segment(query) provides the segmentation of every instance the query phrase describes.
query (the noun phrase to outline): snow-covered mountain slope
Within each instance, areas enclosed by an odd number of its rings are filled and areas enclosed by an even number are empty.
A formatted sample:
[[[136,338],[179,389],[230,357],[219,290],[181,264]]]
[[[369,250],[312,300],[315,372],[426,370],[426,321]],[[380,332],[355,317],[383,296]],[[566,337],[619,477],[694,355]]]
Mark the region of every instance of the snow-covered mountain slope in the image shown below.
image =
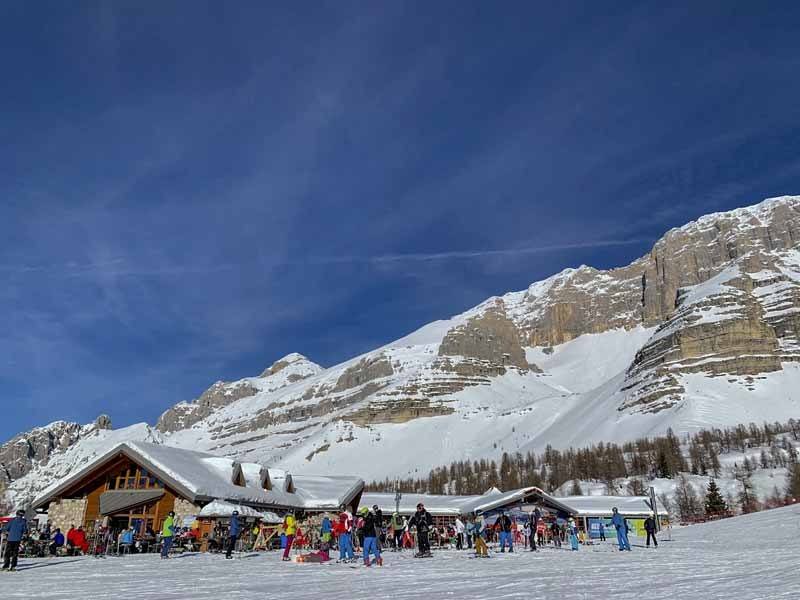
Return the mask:
[[[325,370],[298,353],[285,356],[260,375],[229,383],[218,382],[194,402],[182,402],[164,413],[156,426],[168,444],[270,463],[297,472],[356,473],[367,479],[419,474],[452,460],[497,456],[500,452],[586,444],[595,441],[621,441],[673,429],[677,432],[750,421],[783,420],[800,416],[800,341],[800,197],[786,196],[734,211],[710,215],[666,233],[646,255],[623,267],[604,271],[585,266],[565,270],[522,291],[491,298],[464,313],[425,326],[406,337]]]
[[[39,495],[46,489],[76,470],[102,455],[117,444],[128,441],[140,441],[156,443],[163,443],[163,435],[146,424],[142,423],[115,430],[94,427],[85,433],[80,440],[53,453],[48,460],[35,463],[27,473],[10,484],[7,491],[13,505],[22,506]]]

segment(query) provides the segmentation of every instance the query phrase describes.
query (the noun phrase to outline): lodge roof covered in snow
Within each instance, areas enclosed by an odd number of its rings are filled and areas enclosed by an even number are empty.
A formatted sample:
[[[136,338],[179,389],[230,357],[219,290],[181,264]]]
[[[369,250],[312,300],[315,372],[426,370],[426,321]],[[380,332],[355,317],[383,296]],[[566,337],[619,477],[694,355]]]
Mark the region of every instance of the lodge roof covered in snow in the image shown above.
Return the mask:
[[[415,512],[417,504],[421,502],[430,514],[436,516],[452,516],[484,513],[529,504],[535,504],[568,514],[576,514],[575,510],[562,499],[551,496],[537,487],[527,487],[502,493],[495,488],[488,490],[484,495],[460,496],[402,493],[400,501],[400,512],[405,515]],[[392,513],[395,509],[395,493],[365,493],[362,497],[361,505],[370,507],[377,504],[382,511]]]
[[[611,516],[612,508],[616,507],[622,515],[632,517],[648,517],[652,511],[650,505],[650,498],[646,496],[571,496],[558,498],[563,502],[572,507],[578,516]],[[659,514],[666,515],[667,511],[656,501]]]
[[[343,504],[349,504],[358,497],[363,489],[364,481],[356,477],[293,476],[283,471],[271,469],[256,463],[241,463],[233,459],[159,444],[129,441],[116,446],[77,472],[60,481],[43,493],[33,504],[34,508],[41,508],[68,491],[96,470],[122,456],[145,468],[189,501],[200,504],[219,500],[261,508],[320,510],[336,509]]]

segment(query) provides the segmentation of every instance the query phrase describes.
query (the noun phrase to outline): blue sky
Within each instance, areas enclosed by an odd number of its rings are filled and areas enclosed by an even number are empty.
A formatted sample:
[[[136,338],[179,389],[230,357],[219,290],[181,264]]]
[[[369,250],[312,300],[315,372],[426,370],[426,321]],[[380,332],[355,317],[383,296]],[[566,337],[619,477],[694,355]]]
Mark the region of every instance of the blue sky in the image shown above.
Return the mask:
[[[524,287],[569,265],[622,265],[644,253],[664,230],[708,212],[754,203],[767,196],[800,193],[800,12],[796,3],[530,2],[337,2],[21,2],[0,4],[0,62],[4,81],[0,101],[0,386],[2,397],[0,439],[55,419],[87,421],[107,411],[117,426],[155,418],[173,402],[198,396],[212,381],[255,375],[277,358],[295,350],[327,366],[474,305],[490,295]]]

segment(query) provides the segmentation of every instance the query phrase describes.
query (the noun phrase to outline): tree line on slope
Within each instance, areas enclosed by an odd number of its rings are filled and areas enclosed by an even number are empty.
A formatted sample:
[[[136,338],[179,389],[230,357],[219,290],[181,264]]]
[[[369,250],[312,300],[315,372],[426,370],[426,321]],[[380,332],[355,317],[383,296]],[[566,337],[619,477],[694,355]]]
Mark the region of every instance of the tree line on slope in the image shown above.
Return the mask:
[[[426,478],[385,479],[367,484],[368,491],[423,493],[467,495],[480,494],[493,486],[506,490],[527,486],[537,486],[552,493],[571,481],[570,495],[582,494],[579,481],[594,481],[604,483],[608,495],[643,495],[646,490],[645,482],[655,478],[677,478],[674,511],[682,519],[690,520],[707,514],[721,516],[737,507],[743,512],[751,512],[764,506],[769,507],[800,497],[800,469],[794,442],[800,441],[800,421],[791,419],[786,423],[738,425],[732,428],[701,430],[680,440],[670,428],[664,436],[646,437],[622,444],[600,443],[577,449],[557,450],[548,445],[543,453],[503,453],[499,463],[495,459],[463,460],[432,469]],[[685,475],[689,473],[719,478],[723,471],[719,457],[736,452],[745,453],[754,448],[762,448],[756,461],[744,456],[741,465],[734,463],[731,475],[739,482],[740,492],[736,497],[723,498],[727,508],[721,510],[713,494],[710,514]],[[762,501],[757,498],[751,478],[756,469],[789,468],[789,475],[785,489],[775,489],[771,496]],[[617,479],[630,479],[624,489],[618,489]],[[670,503],[665,496],[661,503]]]

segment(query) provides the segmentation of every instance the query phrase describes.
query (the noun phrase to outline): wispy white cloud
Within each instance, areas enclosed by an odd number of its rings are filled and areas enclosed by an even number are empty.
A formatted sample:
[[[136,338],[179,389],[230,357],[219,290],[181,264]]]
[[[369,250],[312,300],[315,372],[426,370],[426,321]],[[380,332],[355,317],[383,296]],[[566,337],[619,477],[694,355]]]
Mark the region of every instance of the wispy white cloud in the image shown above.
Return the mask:
[[[653,241],[646,238],[631,238],[629,239],[602,240],[533,246],[528,246],[515,248],[476,250],[461,250],[425,253],[403,253],[368,256],[348,256],[310,257],[297,263],[312,264],[368,263],[379,264],[413,262],[424,262],[477,259],[507,256],[517,256],[570,250],[632,245]]]

